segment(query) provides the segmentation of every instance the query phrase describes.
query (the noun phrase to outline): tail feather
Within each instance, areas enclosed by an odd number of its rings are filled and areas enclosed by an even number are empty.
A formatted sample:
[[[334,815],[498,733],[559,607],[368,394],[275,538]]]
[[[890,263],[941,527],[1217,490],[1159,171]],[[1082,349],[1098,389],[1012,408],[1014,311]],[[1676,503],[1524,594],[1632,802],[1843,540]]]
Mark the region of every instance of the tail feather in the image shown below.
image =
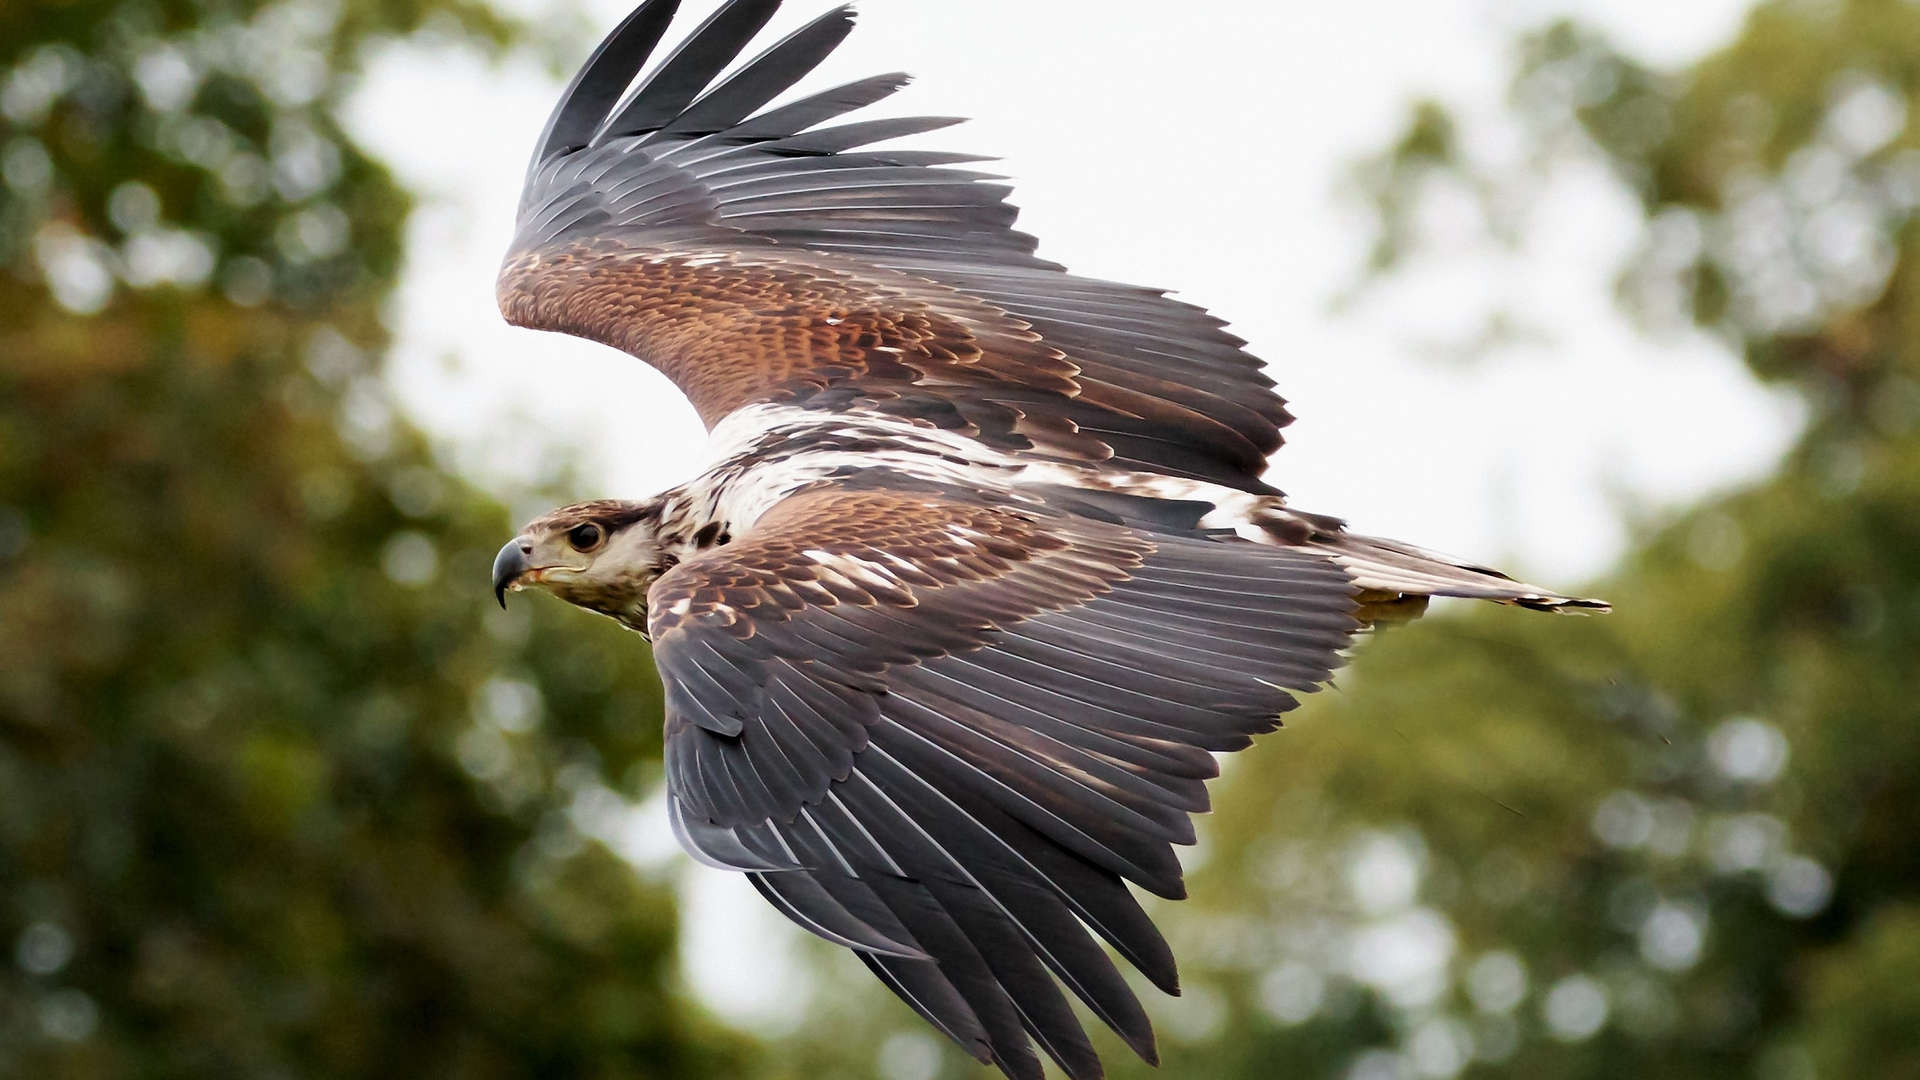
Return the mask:
[[[1603,600],[1566,595],[1514,579],[1498,570],[1400,541],[1348,532],[1343,519],[1289,507],[1282,496],[1229,489],[1208,482],[1124,473],[1107,475],[1108,487],[1051,485],[1035,487],[1074,512],[1108,519],[1151,532],[1202,533],[1218,537],[1231,536],[1256,543],[1303,548],[1324,553],[1347,572],[1357,589],[1358,617],[1365,625],[1407,621],[1423,613],[1431,596],[1481,599],[1540,611],[1594,613],[1611,610]],[[1131,483],[1113,484],[1115,475]]]
[[[1602,600],[1569,596],[1513,579],[1499,571],[1398,541],[1334,531],[1317,530],[1305,546],[1324,551],[1351,574],[1361,591],[1362,605],[1391,607],[1397,602],[1441,596],[1483,599],[1535,610],[1570,613],[1606,612],[1610,606]]]

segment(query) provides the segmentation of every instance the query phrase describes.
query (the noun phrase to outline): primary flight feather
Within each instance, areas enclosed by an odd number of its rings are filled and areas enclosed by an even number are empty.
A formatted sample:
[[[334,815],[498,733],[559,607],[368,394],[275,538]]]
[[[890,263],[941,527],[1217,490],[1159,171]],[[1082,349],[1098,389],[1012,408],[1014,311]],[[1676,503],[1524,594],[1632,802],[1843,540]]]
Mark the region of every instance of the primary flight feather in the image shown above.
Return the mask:
[[[1172,845],[1190,843],[1218,752],[1240,749],[1331,676],[1357,628],[1418,613],[1431,595],[1474,597],[1545,610],[1601,608],[1400,542],[1349,534],[1339,519],[1295,510],[1260,477],[1289,417],[1258,362],[1216,317],[1155,290],[1078,277],[1037,256],[997,178],[966,167],[979,157],[872,147],[955,122],[944,118],[841,120],[904,86],[905,75],[880,75],[769,106],[832,52],[852,27],[852,10],[838,7],[743,61],[779,0],[730,0],[649,67],[676,13],[673,0],[648,0],[603,40],[563,93],[535,147],[497,297],[511,323],[604,341],[658,368],[686,394],[712,433],[712,466],[692,481],[645,500],[584,502],[543,515],[503,548],[493,567],[495,593],[536,586],[649,636],[665,688],[668,803],[674,833],[697,860],[745,873],[771,904],[806,929],[849,948],[910,1007],[978,1059],[1022,1080],[1042,1075],[1035,1044],[1075,1080],[1102,1075],[1068,992],[1151,1062],[1154,1036],[1144,1011],[1099,940],[1165,991],[1178,992],[1173,956],[1128,886],[1176,899],[1185,891]]]

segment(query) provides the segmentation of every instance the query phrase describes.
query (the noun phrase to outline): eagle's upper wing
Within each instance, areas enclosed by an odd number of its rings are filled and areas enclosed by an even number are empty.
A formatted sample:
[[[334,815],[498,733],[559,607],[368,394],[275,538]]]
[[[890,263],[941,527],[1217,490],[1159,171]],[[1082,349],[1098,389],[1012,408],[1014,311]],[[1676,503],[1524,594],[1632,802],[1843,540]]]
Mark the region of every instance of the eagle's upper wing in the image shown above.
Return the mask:
[[[1177,986],[1172,956],[1124,882],[1168,898],[1184,895],[1172,844],[1193,841],[1189,814],[1206,809],[1214,752],[1242,748],[1331,673],[1354,625],[1349,578],[1313,552],[1147,534],[1097,520],[982,503],[961,492],[825,488],[800,493],[775,506],[743,536],[670,569],[649,591],[650,629],[667,696],[666,758],[672,820],[684,845],[706,861],[745,871],[778,909],[820,935],[852,948],[904,1000],[975,1056],[1021,1078],[1042,1075],[1029,1035],[1074,1078],[1100,1075],[1086,1037],[1049,971],[1149,1061],[1153,1035],[1141,1007],[1089,929],[1165,990]]]
[[[778,0],[731,0],[636,82],[674,13],[675,0],[647,0],[604,40],[567,88],[536,145],[520,207],[518,229],[498,280],[499,305],[512,323],[575,334],[620,347],[660,369],[686,393],[709,427],[741,405],[841,381],[1005,390],[1040,424],[1066,422],[1099,438],[1107,420],[1154,431],[1151,440],[1115,435],[1105,449],[1136,467],[1254,488],[1288,416],[1256,359],[1207,312],[1149,289],[1075,277],[1034,255],[1034,240],[1012,228],[1016,211],[992,176],[953,167],[975,157],[865,146],[954,122],[935,118],[880,119],[821,126],[899,89],[906,76],[881,75],[766,108],[834,49],[852,26],[850,9],[831,11],[720,78],[778,6]]]

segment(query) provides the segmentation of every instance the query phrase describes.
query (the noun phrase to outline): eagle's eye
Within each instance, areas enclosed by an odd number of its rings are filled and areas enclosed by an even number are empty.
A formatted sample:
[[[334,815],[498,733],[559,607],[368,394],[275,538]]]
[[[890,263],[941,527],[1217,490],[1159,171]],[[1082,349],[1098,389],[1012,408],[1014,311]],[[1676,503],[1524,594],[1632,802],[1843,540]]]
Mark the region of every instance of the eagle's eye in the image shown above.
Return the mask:
[[[574,527],[567,534],[568,542],[577,550],[585,552],[597,547],[603,541],[604,533],[602,527],[595,523],[589,522]]]

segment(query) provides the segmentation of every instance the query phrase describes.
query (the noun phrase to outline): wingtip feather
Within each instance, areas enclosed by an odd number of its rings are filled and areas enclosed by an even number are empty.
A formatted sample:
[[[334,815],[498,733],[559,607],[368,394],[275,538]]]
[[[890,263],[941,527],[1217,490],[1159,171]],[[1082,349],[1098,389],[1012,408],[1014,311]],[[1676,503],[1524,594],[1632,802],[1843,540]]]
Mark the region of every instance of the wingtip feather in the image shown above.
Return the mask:
[[[593,132],[592,141],[596,144],[617,136],[653,131],[669,123],[701,93],[728,63],[734,60],[778,10],[781,0],[727,0],[701,23],[625,95]]]
[[[644,0],[602,39],[563,90],[537,139],[528,170],[530,176],[547,159],[570,147],[586,145],[599,125],[649,59],[677,12],[679,0]]]

